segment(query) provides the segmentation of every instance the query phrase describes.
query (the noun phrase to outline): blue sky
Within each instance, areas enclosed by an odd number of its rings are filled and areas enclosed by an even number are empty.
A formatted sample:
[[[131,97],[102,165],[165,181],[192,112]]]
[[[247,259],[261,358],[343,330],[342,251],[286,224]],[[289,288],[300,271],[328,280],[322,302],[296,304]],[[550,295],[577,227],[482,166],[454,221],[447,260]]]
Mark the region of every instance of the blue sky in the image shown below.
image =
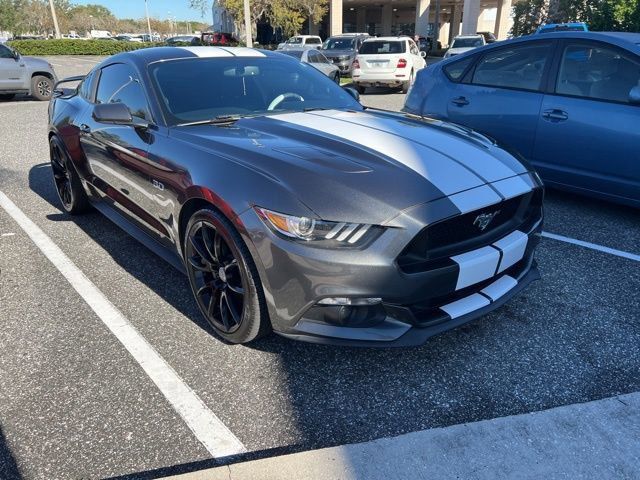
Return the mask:
[[[194,20],[212,23],[210,8],[203,19],[199,10],[188,8],[189,0],[148,0],[149,16],[161,19],[168,19],[168,12],[171,12],[171,16],[178,20]],[[145,15],[144,0],[71,0],[71,4],[97,4],[105,6],[118,18],[143,18]]]

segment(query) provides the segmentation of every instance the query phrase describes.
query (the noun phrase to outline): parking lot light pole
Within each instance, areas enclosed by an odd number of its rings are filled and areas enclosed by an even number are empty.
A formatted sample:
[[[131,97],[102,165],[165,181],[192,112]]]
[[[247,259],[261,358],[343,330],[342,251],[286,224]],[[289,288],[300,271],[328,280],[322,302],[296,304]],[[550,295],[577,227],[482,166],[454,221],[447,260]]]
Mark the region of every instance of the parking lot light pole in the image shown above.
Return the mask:
[[[149,41],[153,40],[152,39],[152,34],[151,30],[149,14],[148,9],[148,4],[147,0],[145,0],[145,10],[147,23],[148,29]]]
[[[56,38],[59,39],[61,38],[61,35],[58,22],[54,4],[53,0],[49,0],[49,2],[51,10],[53,22],[54,23],[55,35]]]
[[[253,47],[251,27],[250,11],[250,7],[249,0],[244,0],[244,14],[245,26],[246,46],[250,48]]]

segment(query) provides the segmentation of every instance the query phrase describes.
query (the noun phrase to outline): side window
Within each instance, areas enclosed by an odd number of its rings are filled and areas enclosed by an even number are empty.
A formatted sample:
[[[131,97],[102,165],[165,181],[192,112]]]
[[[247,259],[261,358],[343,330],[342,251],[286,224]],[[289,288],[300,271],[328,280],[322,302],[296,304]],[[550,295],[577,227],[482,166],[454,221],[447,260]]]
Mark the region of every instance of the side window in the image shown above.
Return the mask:
[[[0,58],[14,58],[13,56],[13,52],[7,47],[3,45],[0,44]]]
[[[308,55],[308,62],[311,63],[320,63],[318,55],[314,52],[309,52]]]
[[[96,103],[123,103],[129,107],[132,115],[145,119],[150,119],[145,96],[141,86],[135,79],[135,73],[129,65],[121,64],[115,64],[103,68],[100,77],[96,97]]]
[[[444,73],[448,76],[451,81],[457,82],[461,80],[464,73],[471,64],[475,59],[477,57],[467,57],[465,59],[453,62],[443,67]]]
[[[94,100],[91,98],[93,87],[94,80],[96,75],[95,71],[88,74],[79,86],[79,95],[83,98],[88,101]]]
[[[559,69],[556,87],[556,93],[564,95],[577,96],[601,100],[628,103],[631,89],[640,86],[640,62],[631,56],[617,49],[586,44],[568,44],[564,50]]]
[[[471,83],[476,84],[498,87],[531,90],[540,90],[543,73],[552,53],[551,43],[545,43],[530,45],[518,45],[511,48],[505,48],[492,51],[484,56],[477,66]]]
[[[331,64],[331,63],[322,53],[318,53],[319,59],[319,63],[327,64]]]
[[[132,116],[143,119],[150,120],[146,99],[141,85],[135,80],[133,80],[117,91],[111,98],[110,103],[124,103],[129,109]]]

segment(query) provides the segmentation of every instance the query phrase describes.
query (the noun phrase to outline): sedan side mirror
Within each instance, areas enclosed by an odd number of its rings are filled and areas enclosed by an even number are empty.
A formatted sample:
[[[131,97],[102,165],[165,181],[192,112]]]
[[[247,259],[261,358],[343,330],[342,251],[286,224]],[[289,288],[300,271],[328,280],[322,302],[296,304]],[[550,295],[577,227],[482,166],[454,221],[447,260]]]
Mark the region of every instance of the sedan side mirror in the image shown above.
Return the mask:
[[[629,103],[637,105],[640,105],[640,86],[635,86],[630,90],[629,95]]]
[[[129,109],[124,103],[106,103],[104,104],[99,104],[95,105],[92,115],[95,121],[102,123],[107,123],[123,125],[133,125],[133,119]]]
[[[346,86],[342,88],[352,96],[355,100],[359,102],[360,100],[360,95],[358,91],[354,88],[352,87]]]

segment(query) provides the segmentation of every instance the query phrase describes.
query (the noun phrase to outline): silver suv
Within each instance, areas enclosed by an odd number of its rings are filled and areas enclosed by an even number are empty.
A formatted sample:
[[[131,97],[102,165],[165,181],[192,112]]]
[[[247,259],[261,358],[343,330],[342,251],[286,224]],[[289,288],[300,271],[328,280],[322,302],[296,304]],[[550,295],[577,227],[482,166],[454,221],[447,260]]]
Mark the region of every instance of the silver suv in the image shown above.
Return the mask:
[[[333,63],[338,67],[341,75],[346,76],[351,76],[353,68],[353,62],[363,41],[371,37],[366,33],[360,34],[344,34],[330,37],[324,43],[322,53]]]
[[[39,100],[47,101],[51,98],[54,86],[57,79],[52,65],[44,60],[32,57],[21,56],[19,53],[5,45],[0,44],[0,100],[10,100],[17,94],[23,93],[28,94]]]

